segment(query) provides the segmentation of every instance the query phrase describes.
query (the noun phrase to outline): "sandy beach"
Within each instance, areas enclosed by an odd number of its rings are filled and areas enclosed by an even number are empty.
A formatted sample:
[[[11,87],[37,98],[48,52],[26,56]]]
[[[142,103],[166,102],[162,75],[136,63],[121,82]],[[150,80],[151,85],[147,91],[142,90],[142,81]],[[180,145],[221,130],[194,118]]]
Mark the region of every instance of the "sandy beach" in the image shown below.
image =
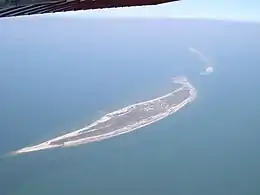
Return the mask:
[[[186,77],[173,77],[173,83],[177,83],[182,85],[181,87],[171,92],[159,97],[149,100],[130,105],[107,114],[91,124],[85,127],[72,132],[66,134],[36,145],[23,148],[12,152],[11,154],[15,155],[18,154],[31,152],[48,149],[60,147],[67,147],[76,146],[82,144],[99,141],[110,138],[133,131],[154,123],[176,112],[189,103],[193,101],[196,97],[196,90],[188,81]],[[145,119],[132,124],[124,126],[121,128],[115,129],[110,132],[97,135],[69,141],[67,141],[62,144],[52,144],[58,141],[67,138],[72,138],[76,136],[89,129],[91,129],[87,132],[96,131],[99,129],[92,128],[100,124],[101,124],[118,117],[128,114],[132,110],[138,106],[140,106],[158,101],[173,95],[178,92],[185,89],[185,90],[189,89],[189,96],[182,101],[178,104],[171,107],[167,109],[167,111],[160,113],[150,117],[146,118]]]

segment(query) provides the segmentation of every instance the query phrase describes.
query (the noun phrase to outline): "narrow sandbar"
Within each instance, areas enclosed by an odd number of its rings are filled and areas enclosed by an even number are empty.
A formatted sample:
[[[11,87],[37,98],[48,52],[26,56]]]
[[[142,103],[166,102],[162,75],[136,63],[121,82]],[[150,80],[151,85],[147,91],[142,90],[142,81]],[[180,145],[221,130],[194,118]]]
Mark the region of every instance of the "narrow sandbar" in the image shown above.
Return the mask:
[[[12,154],[18,154],[25,153],[42,150],[59,147],[66,147],[98,141],[99,141],[127,133],[156,122],[174,113],[187,104],[193,101],[196,97],[196,90],[189,82],[186,77],[176,77],[172,79],[174,83],[180,84],[178,88],[171,92],[159,97],[149,100],[130,105],[115,111],[107,114],[91,124],[81,129],[66,134],[47,141],[40,144],[23,148],[16,151],[12,152]]]

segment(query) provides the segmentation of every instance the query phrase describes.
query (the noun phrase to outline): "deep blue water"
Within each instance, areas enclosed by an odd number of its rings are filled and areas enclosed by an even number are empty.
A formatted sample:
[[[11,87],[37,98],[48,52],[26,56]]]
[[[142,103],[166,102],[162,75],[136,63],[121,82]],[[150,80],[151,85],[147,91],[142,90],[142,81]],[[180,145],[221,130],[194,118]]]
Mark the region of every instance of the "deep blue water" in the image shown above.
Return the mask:
[[[260,173],[259,169],[260,159],[260,106],[258,102],[260,95],[259,63],[260,25],[211,21],[167,20],[101,20],[38,18],[34,19],[2,20],[0,34],[3,39],[0,46],[0,110],[0,154],[4,156],[0,159],[0,195],[60,194],[64,195],[75,194],[178,194],[185,195],[218,194],[254,195],[260,193]],[[177,113],[154,124],[134,132],[101,142],[63,149],[49,150],[12,157],[5,157],[11,151],[32,144],[36,144],[42,141],[83,126],[100,117],[105,113],[129,104],[161,95],[171,90],[171,76],[185,74],[198,90],[198,96],[195,102],[187,106]],[[214,74],[204,77],[199,75],[204,64],[187,50],[191,46],[196,48],[212,59],[215,70]],[[109,31],[111,35],[105,35],[103,31]]]

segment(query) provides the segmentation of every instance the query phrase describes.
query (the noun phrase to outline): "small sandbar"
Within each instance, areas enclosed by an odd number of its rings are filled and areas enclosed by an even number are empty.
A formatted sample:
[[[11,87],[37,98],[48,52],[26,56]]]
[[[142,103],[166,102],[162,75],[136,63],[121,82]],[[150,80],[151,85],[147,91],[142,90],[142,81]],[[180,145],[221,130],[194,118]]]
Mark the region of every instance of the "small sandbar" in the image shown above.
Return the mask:
[[[214,70],[212,66],[207,66],[209,67],[206,67],[204,71],[199,74],[201,75],[208,75],[214,72]]]

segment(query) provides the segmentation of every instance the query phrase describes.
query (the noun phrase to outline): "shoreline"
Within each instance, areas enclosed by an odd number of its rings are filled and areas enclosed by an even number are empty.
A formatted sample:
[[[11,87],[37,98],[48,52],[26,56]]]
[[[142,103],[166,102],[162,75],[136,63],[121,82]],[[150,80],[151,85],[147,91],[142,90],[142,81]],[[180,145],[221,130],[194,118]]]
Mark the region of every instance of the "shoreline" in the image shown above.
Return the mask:
[[[154,123],[167,117],[171,115],[179,110],[189,103],[195,100],[197,94],[196,90],[188,81],[187,77],[174,77],[173,80],[174,83],[182,84],[182,87],[175,90],[162,96],[149,100],[133,104],[114,111],[106,114],[102,117],[89,125],[82,128],[63,135],[57,137],[36,145],[22,148],[18,150],[11,152],[12,155],[15,155],[43,150],[48,149],[60,147],[70,147],[88,143],[100,141],[131,132]],[[149,103],[160,100],[173,94],[179,91],[188,88],[189,92],[189,96],[183,100],[178,104],[171,107],[165,112],[160,113],[154,116],[148,117],[148,118],[135,123],[131,125],[125,126],[122,128],[116,129],[110,132],[98,135],[83,138],[75,140],[64,142],[64,144],[53,144],[50,142],[61,140],[65,138],[68,138],[76,136],[92,127],[94,127],[98,124],[109,120],[115,117],[121,116],[128,113],[137,106],[143,105]],[[96,128],[91,130],[87,132],[98,130]]]

